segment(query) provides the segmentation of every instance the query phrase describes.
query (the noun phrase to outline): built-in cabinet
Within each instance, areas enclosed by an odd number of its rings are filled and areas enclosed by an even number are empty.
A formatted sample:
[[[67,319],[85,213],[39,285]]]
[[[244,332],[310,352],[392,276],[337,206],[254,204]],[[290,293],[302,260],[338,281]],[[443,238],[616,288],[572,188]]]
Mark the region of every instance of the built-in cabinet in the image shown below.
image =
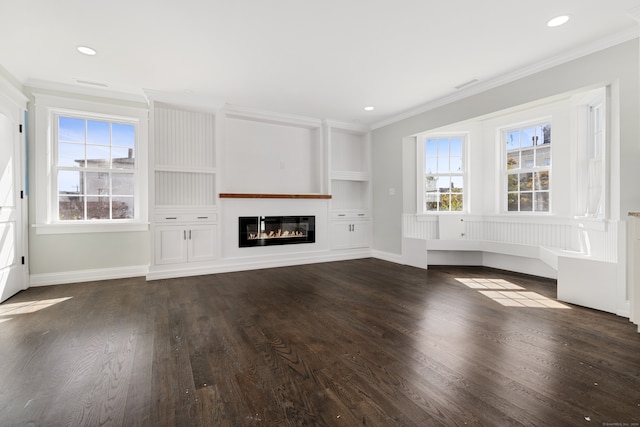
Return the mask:
[[[371,169],[369,128],[349,124],[263,113],[228,107],[208,112],[153,100],[151,111],[151,161],[152,260],[149,278],[173,277],[186,274],[204,274],[247,266],[253,268],[292,262],[308,261],[312,257],[329,260],[368,256],[371,237]],[[239,246],[239,217],[257,215],[302,215],[315,217],[315,240],[312,245],[289,247],[285,245],[245,248]]]
[[[217,258],[217,231],[216,180],[217,176],[216,161],[216,122],[214,113],[192,110],[158,102],[154,102],[152,107],[151,124],[153,141],[152,145],[153,173],[152,209],[154,213],[152,226],[153,250],[154,249],[152,271],[170,268],[187,268],[191,264],[212,262]]]
[[[347,216],[332,220],[332,249],[348,249],[365,248],[369,246],[370,220],[356,218],[348,216]]]
[[[346,124],[338,124],[327,122],[325,129],[330,161],[330,189],[332,196],[331,208],[332,214],[332,249],[348,249],[365,248],[370,246],[370,203],[371,199],[370,142],[368,129]]]
[[[216,231],[215,214],[196,214],[171,216],[173,214],[159,215],[155,228],[155,264],[159,265],[213,261],[216,257]]]

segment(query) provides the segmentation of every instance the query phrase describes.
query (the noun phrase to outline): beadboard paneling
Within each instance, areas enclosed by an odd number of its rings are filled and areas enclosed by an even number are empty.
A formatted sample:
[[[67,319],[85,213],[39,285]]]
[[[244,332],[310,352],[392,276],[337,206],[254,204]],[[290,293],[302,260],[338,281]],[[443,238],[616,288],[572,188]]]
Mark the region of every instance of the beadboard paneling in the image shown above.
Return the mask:
[[[201,112],[185,111],[166,107],[162,105],[156,105],[154,110],[155,152],[155,165],[200,169],[215,169],[214,120],[214,115]]]
[[[155,176],[155,195],[156,205],[163,206],[176,206],[180,205],[189,206],[210,206],[215,205],[215,198],[216,190],[214,174],[179,172],[156,171]]]

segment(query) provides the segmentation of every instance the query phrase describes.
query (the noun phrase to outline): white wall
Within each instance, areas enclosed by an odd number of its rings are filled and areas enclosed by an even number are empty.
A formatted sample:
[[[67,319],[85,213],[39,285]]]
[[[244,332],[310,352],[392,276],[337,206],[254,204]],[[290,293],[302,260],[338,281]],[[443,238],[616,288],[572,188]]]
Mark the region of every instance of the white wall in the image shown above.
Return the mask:
[[[321,183],[322,147],[320,137],[320,121],[315,127],[291,125],[246,119],[238,116],[228,115],[225,122],[225,130],[223,158],[220,164],[224,169],[223,192],[242,193],[321,193]]]
[[[611,156],[618,156],[620,167],[612,170],[612,188],[620,188],[620,200],[611,208],[612,219],[624,219],[627,211],[637,209],[640,205],[640,194],[635,183],[640,182],[640,160],[638,119],[639,48],[637,39],[589,55],[509,83],[374,130],[372,134],[373,156],[373,184],[374,250],[400,255],[402,246],[401,217],[404,212],[403,208],[413,204],[398,196],[408,193],[396,191],[406,181],[403,148],[407,149],[407,143],[402,140],[411,135],[484,116],[543,99],[613,83],[619,88],[619,103],[620,113],[619,134],[620,148],[619,153],[613,152]],[[566,200],[556,200],[560,212],[567,212]],[[560,153],[566,157],[568,147],[559,146]],[[395,196],[389,195],[389,188],[396,188]],[[493,191],[485,181],[481,188]],[[493,177],[485,175],[481,179],[491,181]],[[482,209],[494,209],[484,205]],[[554,163],[554,173],[558,166]],[[571,194],[564,194],[565,199]]]
[[[44,119],[37,116],[34,104],[33,90],[26,88],[30,96],[28,116],[29,176],[30,193],[29,208],[29,248],[31,281],[32,285],[69,282],[107,277],[123,277],[146,274],[145,268],[149,263],[149,231],[144,229],[144,223],[140,227],[145,231],[115,232],[93,232],[54,234],[42,234],[34,227],[47,211],[47,190],[38,187],[36,174],[46,173],[48,156],[46,139],[47,129],[36,131],[36,121]],[[82,95],[72,95],[78,102],[115,106],[140,110],[146,109],[145,103],[93,97]],[[69,94],[38,89],[38,93],[68,98]],[[141,125],[145,134],[147,125],[146,121]],[[146,196],[142,208],[146,211]],[[143,220],[149,221],[145,213]],[[146,166],[143,173],[147,173]],[[41,165],[44,159],[45,166]]]

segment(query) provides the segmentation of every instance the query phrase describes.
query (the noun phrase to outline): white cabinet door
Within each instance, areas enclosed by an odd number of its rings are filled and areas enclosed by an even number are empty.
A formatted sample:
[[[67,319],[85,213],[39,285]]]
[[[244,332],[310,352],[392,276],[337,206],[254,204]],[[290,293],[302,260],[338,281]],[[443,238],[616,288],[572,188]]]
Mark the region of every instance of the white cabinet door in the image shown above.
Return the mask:
[[[369,221],[359,221],[357,222],[353,222],[352,224],[350,236],[351,236],[351,248],[363,248],[369,246]]]
[[[369,246],[369,221],[334,221],[332,225],[332,249],[342,249],[363,248]]]
[[[187,253],[187,243],[186,236],[187,230],[185,226],[161,226],[156,228],[155,237],[155,264],[166,264],[187,262],[188,258]]]
[[[332,249],[345,249],[350,247],[351,223],[343,221],[334,221],[332,225]]]
[[[190,262],[209,261],[215,259],[215,225],[193,225],[188,227],[188,257]]]

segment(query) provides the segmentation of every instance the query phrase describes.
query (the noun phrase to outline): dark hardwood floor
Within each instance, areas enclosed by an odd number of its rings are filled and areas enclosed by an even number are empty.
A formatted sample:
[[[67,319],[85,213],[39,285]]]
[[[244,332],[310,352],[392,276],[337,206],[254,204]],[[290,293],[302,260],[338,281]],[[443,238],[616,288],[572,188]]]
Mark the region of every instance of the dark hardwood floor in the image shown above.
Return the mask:
[[[555,281],[483,268],[440,267],[423,270],[370,259],[147,282],[141,278],[34,288],[22,292],[0,306],[0,426],[241,426],[245,425],[410,426],[573,426],[636,425],[640,422],[640,336],[625,318],[574,306],[567,309],[505,306],[455,279],[502,279],[549,298],[555,298]]]

